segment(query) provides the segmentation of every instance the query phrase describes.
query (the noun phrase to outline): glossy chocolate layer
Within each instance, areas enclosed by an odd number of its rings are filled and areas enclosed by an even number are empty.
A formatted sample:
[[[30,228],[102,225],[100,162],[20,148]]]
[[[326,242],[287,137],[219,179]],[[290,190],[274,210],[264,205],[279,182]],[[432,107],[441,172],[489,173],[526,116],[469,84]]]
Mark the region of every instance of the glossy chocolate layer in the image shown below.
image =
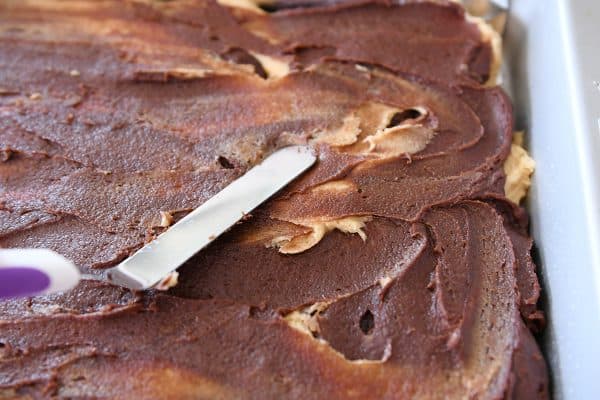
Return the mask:
[[[524,212],[503,198],[504,165],[512,137],[512,109],[501,89],[483,87],[494,64],[492,46],[456,4],[424,2],[310,2],[285,1],[266,7],[229,8],[210,1],[140,2],[136,1],[4,2],[0,7],[0,247],[50,247],[76,262],[87,273],[100,275],[165,229],[165,213],[177,220],[278,147],[291,143],[310,143],[320,155],[315,167],[179,269],[179,284],[167,292],[133,292],[89,279],[69,293],[0,303],[0,397],[227,398],[548,398],[546,365],[531,332],[543,328],[543,314],[537,307],[539,289]],[[284,254],[293,243],[297,254]]]

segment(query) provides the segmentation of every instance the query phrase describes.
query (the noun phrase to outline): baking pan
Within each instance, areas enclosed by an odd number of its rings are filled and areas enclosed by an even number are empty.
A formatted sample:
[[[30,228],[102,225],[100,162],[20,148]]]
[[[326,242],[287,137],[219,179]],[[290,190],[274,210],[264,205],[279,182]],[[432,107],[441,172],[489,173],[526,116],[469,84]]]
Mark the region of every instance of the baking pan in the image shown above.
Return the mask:
[[[600,93],[594,82],[600,79],[600,55],[597,48],[600,43],[600,0],[513,0],[505,40],[506,87],[513,97],[517,129],[526,129],[527,145],[537,164],[527,206],[531,216],[531,231],[537,247],[536,255],[544,292],[544,305],[548,318],[548,327],[542,339],[552,376],[554,397],[558,399],[600,399],[600,368],[595,365],[600,359],[600,139],[599,135]]]

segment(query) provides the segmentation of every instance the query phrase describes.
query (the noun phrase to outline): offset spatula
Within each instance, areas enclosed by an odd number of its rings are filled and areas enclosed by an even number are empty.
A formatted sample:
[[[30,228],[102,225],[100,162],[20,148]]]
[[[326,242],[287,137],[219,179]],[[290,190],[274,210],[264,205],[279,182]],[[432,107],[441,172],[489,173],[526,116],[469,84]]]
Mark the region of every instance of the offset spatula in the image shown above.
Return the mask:
[[[254,167],[197,208],[162,234],[117,266],[108,271],[107,278],[114,283],[132,289],[140,290],[152,287],[241,219],[247,214],[281,189],[313,164],[316,158],[310,149],[304,146],[290,146],[274,152],[260,164]]]
[[[313,164],[317,158],[307,146],[292,146],[278,150],[229,185],[116,267],[109,270],[106,275],[109,280],[116,284],[137,290],[153,287],[195,254],[227,230],[247,214],[281,189]],[[40,295],[68,290],[76,285],[80,278],[79,271],[73,263],[52,251],[44,249],[0,249],[0,300],[10,298]],[[102,279],[91,275],[89,279]]]

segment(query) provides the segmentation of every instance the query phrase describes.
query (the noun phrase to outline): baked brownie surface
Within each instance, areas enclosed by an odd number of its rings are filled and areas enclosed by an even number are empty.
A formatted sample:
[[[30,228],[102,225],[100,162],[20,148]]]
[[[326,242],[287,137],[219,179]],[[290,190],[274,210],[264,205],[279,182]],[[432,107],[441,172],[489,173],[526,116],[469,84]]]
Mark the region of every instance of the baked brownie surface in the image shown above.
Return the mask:
[[[455,3],[418,1],[283,1],[259,7],[247,1],[110,1],[5,1],[0,4],[0,247],[40,247],[53,249],[77,263],[85,274],[96,275],[68,293],[0,302],[0,396],[20,398],[286,398],[359,399],[444,398],[548,398],[546,365],[532,334],[543,327],[543,314],[537,307],[539,289],[524,210],[505,198],[503,165],[510,152],[513,122],[510,100],[493,84],[497,58],[490,36]],[[320,156],[316,166],[180,268],[179,284],[166,291],[131,292],[101,281],[103,270],[115,265],[280,146],[308,142]]]

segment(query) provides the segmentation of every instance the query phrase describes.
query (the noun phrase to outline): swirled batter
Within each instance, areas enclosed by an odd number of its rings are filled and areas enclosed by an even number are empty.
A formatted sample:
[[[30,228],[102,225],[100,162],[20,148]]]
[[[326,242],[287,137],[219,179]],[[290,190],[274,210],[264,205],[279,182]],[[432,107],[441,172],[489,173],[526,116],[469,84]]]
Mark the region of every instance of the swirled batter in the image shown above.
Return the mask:
[[[309,143],[320,156],[317,165],[179,269],[178,284],[167,291],[134,292],[88,279],[71,292],[0,303],[0,397],[19,398],[314,398],[327,399],[548,398],[546,364],[532,334],[544,327],[544,316],[537,306],[539,290],[524,211],[506,197],[509,186],[516,202],[522,197],[532,166],[515,147],[510,163],[513,124],[510,100],[493,83],[498,60],[497,43],[454,2],[287,0],[261,5],[247,1],[4,1],[0,6],[0,247],[48,247],[73,260],[89,275],[118,263],[277,148],[292,143]]]

